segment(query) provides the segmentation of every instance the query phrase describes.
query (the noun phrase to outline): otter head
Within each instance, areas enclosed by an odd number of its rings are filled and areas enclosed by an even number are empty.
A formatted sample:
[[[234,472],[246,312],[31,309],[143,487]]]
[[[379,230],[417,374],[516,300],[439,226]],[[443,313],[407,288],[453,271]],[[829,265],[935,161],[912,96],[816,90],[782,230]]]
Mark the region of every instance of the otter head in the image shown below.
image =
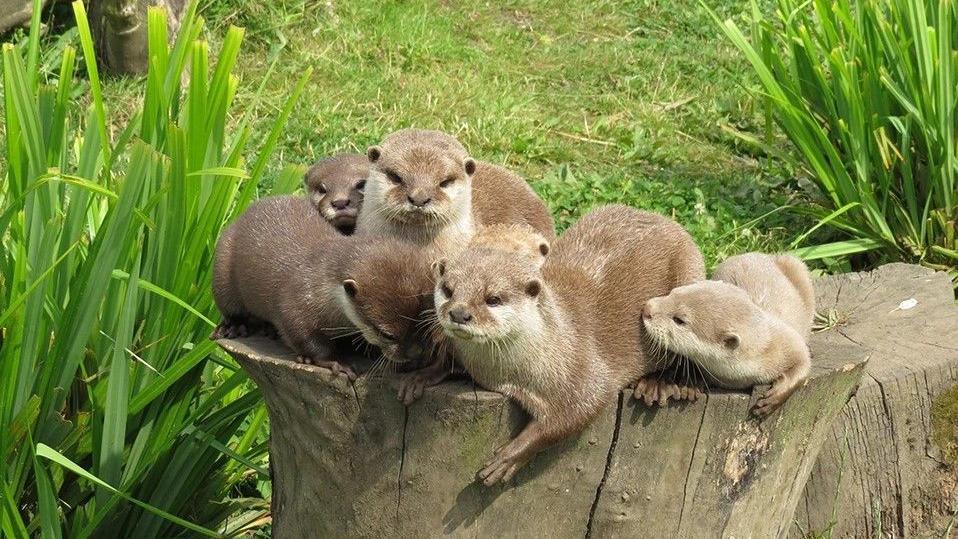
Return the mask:
[[[524,334],[533,333],[542,325],[539,304],[545,292],[539,262],[524,254],[485,247],[468,248],[453,260],[442,259],[434,265],[435,285],[434,299],[438,321],[447,336],[459,342],[485,343],[510,341]]]
[[[752,302],[745,291],[738,287],[721,281],[702,281],[673,289],[668,295],[647,300],[642,312],[642,322],[652,346],[666,349],[679,354],[698,364],[707,375],[725,387],[742,388],[755,384],[763,369],[762,356],[767,340],[768,321],[759,307]]]
[[[496,224],[479,228],[468,244],[468,249],[483,248],[502,250],[527,256],[540,267],[551,249],[548,240],[533,228],[525,224]]]
[[[432,227],[438,227],[456,221],[463,215],[471,211],[471,178],[476,169],[476,163],[456,139],[441,132],[415,129],[404,129],[390,135],[380,144],[369,148],[367,154],[372,170],[367,199],[384,218],[399,224]]]
[[[366,341],[380,349],[385,358],[396,364],[417,360],[429,352],[428,315],[432,308],[431,294],[433,285],[430,269],[413,247],[397,241],[362,238],[358,240],[367,242],[347,267],[341,285],[340,304],[349,320],[358,328]]]
[[[323,217],[341,232],[349,235],[355,227],[357,216],[363,202],[363,194],[369,171],[369,163],[365,156],[358,154],[341,154],[323,160],[311,167],[305,175],[304,182],[309,201],[320,213]]]

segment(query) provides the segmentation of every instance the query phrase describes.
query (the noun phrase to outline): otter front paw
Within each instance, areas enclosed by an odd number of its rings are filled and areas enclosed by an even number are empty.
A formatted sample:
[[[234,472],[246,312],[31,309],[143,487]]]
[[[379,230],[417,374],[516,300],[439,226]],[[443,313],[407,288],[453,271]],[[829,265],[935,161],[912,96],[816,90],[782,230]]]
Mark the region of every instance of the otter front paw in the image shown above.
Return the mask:
[[[248,330],[245,324],[223,321],[214,329],[209,338],[212,340],[242,338],[248,336]]]
[[[788,380],[785,375],[779,375],[765,394],[757,401],[752,413],[758,417],[765,417],[780,407],[790,395],[793,389],[789,384]]]
[[[399,382],[398,397],[404,405],[409,406],[423,395],[425,388],[438,384],[446,378],[449,373],[444,369],[433,369],[427,368],[412,372],[402,375]]]
[[[325,360],[314,358],[307,356],[301,355],[297,357],[297,362],[307,364],[323,367],[331,370],[335,376],[344,375],[351,381],[355,381],[358,377],[352,368],[344,365],[336,361],[330,360]]]
[[[703,394],[701,390],[692,386],[681,386],[674,383],[666,382],[659,379],[648,377],[644,377],[637,381],[633,394],[634,398],[642,401],[648,406],[658,403],[659,407],[664,407],[670,398],[676,400],[686,400],[693,402]]]
[[[513,441],[499,448],[495,453],[493,458],[486,462],[478,473],[478,478],[482,480],[485,485],[489,486],[510,481],[519,469],[531,460],[531,455],[528,455],[526,451],[519,450],[516,446],[515,439]]]

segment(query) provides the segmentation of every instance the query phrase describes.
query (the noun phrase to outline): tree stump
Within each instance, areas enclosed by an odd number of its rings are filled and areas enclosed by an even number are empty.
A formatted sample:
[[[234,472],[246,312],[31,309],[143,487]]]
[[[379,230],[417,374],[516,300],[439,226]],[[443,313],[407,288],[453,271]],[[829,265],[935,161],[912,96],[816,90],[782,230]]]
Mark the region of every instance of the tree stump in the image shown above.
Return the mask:
[[[326,535],[429,537],[441,535],[595,537],[618,536],[783,536],[796,529],[793,515],[816,515],[811,491],[819,492],[835,470],[815,463],[821,449],[836,442],[837,419],[852,420],[859,409],[846,405],[875,351],[839,335],[868,335],[887,310],[871,316],[857,316],[812,338],[813,375],[782,408],[760,423],[749,415],[749,408],[760,393],[714,392],[696,402],[649,409],[629,398],[628,392],[581,435],[539,455],[506,487],[487,488],[475,481],[475,472],[497,447],[516,434],[527,419],[521,410],[499,394],[483,391],[464,381],[448,382],[428,390],[422,399],[406,409],[398,400],[390,378],[362,378],[353,386],[322,368],[292,363],[293,354],[278,343],[260,337],[219,343],[243,365],[263,392],[271,420],[270,454],[273,473],[273,529],[277,537],[313,537]],[[919,290],[908,290],[923,306],[929,282],[940,292],[940,278],[910,266],[889,266],[872,274],[823,279],[817,282],[824,311],[837,304],[834,298],[869,297],[866,308],[902,301],[898,288],[882,285],[866,297],[868,285],[918,272],[926,279],[912,279]],[[908,311],[904,317],[885,322],[882,350],[906,338],[935,342],[949,325],[920,325],[918,314]],[[844,475],[878,473],[864,468]],[[857,418],[860,429],[872,418]],[[858,508],[841,506],[841,515]],[[845,460],[846,469],[858,463]]]
[[[90,22],[97,41],[97,54],[100,58],[105,69],[109,73],[119,75],[140,75],[146,73],[149,67],[147,18],[149,6],[160,6],[166,10],[169,37],[172,42],[178,30],[187,5],[186,0],[94,0],[90,5]]]
[[[941,448],[933,440],[935,419],[932,415],[933,404],[951,389],[952,400],[958,397],[958,310],[948,275],[910,264],[889,264],[870,273],[833,276],[817,280],[816,285],[820,314],[831,308],[838,325],[812,336],[813,362],[817,362],[816,352],[841,346],[851,353],[870,357],[861,386],[833,426],[809,480],[795,516],[797,522],[791,533],[797,537],[830,529],[835,537],[940,537],[958,510],[958,463],[944,461]],[[918,301],[912,309],[899,309],[900,302],[911,299]]]

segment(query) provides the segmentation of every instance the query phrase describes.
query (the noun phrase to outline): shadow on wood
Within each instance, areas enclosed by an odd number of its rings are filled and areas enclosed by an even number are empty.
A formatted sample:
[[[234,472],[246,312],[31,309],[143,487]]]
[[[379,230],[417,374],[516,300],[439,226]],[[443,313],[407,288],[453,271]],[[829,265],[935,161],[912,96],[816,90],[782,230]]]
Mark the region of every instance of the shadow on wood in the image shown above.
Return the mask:
[[[880,316],[854,318],[813,338],[814,375],[781,409],[760,423],[748,414],[757,394],[713,393],[696,403],[649,409],[631,400],[626,394],[580,436],[541,454],[507,487],[485,488],[473,480],[481,464],[524,425],[525,414],[499,394],[476,389],[468,382],[448,382],[427,391],[425,397],[407,409],[398,402],[391,379],[362,378],[353,386],[322,368],[292,363],[293,354],[276,342],[255,338],[220,343],[249,373],[262,390],[270,413],[274,532],[279,537],[306,537],[347,534],[361,537],[384,536],[547,535],[559,537],[606,536],[781,536],[794,529],[793,514],[806,518],[815,507],[809,492],[833,473],[815,464],[820,450],[835,442],[836,416],[846,421],[857,413],[845,406],[876,350],[832,334],[867,330]],[[860,284],[898,275],[893,265],[866,276],[845,276],[816,283],[825,294],[840,281],[843,296]],[[876,289],[873,301],[897,305],[903,298]],[[883,327],[888,339],[905,338],[888,324]],[[915,267],[903,266],[909,273],[934,277]],[[802,493],[811,473],[813,478],[808,493]],[[939,334],[948,326],[930,326]]]

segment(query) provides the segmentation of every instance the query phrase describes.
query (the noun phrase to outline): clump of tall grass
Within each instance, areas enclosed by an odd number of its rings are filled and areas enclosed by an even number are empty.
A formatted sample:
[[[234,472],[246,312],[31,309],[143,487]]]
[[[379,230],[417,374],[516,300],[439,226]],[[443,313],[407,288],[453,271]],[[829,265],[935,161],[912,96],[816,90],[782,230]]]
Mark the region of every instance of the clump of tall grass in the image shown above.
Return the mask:
[[[958,238],[955,231],[958,220],[958,126],[956,112],[958,85],[958,6],[954,0],[779,0],[769,16],[752,0],[750,38],[733,21],[720,22],[722,30],[751,63],[771,116],[794,146],[797,164],[807,171],[822,195],[809,210],[826,226],[844,236],[841,241],[801,248],[798,253],[810,259],[866,253],[874,260],[907,260],[950,272],[958,279]]]
[[[89,88],[89,107],[84,111],[76,95],[77,50],[65,47],[56,76],[40,77],[39,1],[35,2],[28,46],[22,50],[7,43],[2,50],[6,174],[0,185],[0,412],[0,536],[159,537],[189,532],[210,535],[233,534],[265,522],[268,509],[255,495],[257,480],[265,480],[265,409],[243,372],[207,339],[215,311],[209,290],[212,253],[220,229],[252,200],[275,142],[309,75],[304,74],[248,168],[243,160],[250,135],[245,119],[227,119],[239,81],[233,74],[244,31],[230,27],[212,64],[208,44],[200,39],[203,23],[191,6],[174,43],[168,43],[166,19],[161,9],[149,11],[149,69],[142,103],[127,125],[114,128],[104,99],[83,2],[73,4]],[[277,191],[290,191],[298,184],[299,170],[287,169],[275,183]]]

